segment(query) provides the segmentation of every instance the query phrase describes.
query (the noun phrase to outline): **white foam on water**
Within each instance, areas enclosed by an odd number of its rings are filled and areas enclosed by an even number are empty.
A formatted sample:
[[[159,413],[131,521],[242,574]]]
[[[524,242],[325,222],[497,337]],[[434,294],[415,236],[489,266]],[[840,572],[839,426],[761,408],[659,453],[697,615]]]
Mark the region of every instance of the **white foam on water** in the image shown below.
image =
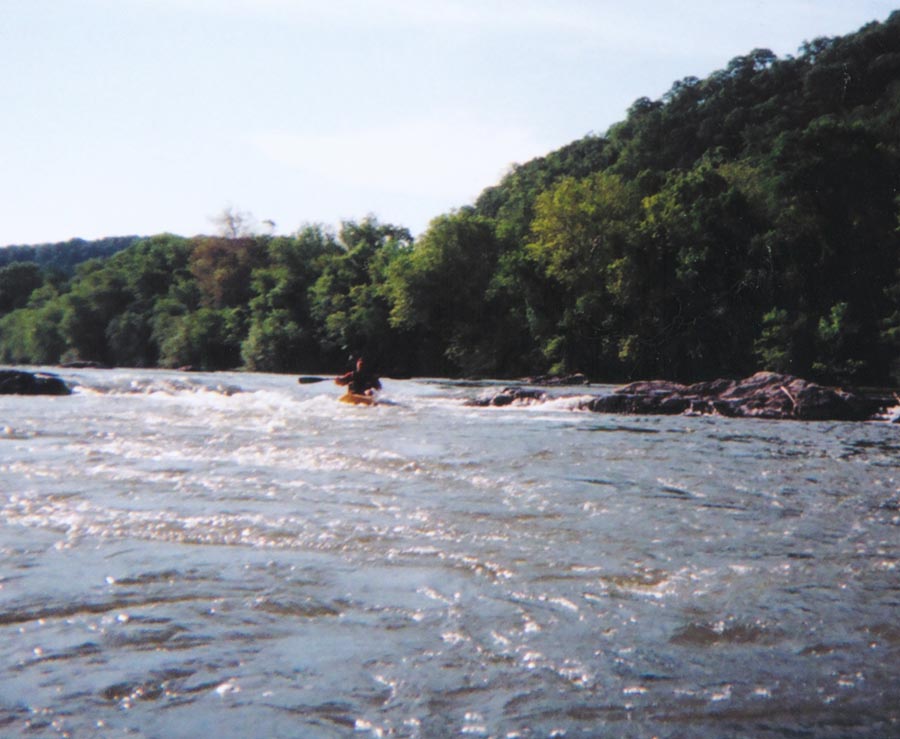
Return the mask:
[[[156,737],[184,733],[228,711],[229,739],[264,729],[285,736],[357,730],[368,735],[582,735],[603,727],[660,736],[686,715],[709,737],[724,725],[750,734],[772,701],[771,726],[801,734],[811,714],[825,733],[844,730],[848,716],[890,718],[882,700],[896,682],[895,645],[897,448],[895,429],[883,424],[781,424],[735,419],[621,419],[574,411],[575,397],[512,408],[471,408],[464,401],[493,386],[438,381],[385,381],[385,397],[401,404],[358,409],[339,403],[336,385],[298,385],[295,377],[233,373],[198,374],[80,371],[76,395],[51,403],[8,399],[0,440],[0,619],[16,637],[0,645],[8,696],[0,720],[20,728],[16,706],[66,717],[71,735],[90,734],[101,719],[112,735],[134,730]]]

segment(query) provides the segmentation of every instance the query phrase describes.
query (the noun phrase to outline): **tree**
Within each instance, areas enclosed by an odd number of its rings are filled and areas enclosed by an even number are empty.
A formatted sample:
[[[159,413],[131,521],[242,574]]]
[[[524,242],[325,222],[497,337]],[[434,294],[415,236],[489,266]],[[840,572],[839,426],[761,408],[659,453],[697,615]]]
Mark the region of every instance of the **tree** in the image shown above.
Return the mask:
[[[241,343],[244,333],[242,318],[239,312],[233,309],[215,309],[203,307],[196,311],[177,316],[168,316],[160,347],[160,360],[163,366],[176,367],[187,365],[206,370],[220,370],[236,368],[241,364]]]
[[[339,242],[344,248],[343,253],[328,260],[321,275],[310,289],[310,311],[317,325],[319,342],[324,352],[336,362],[348,354],[365,355],[371,366],[385,367],[397,364],[404,347],[398,341],[389,319],[390,307],[386,285],[389,263],[412,246],[412,238],[406,228],[380,224],[372,217],[359,222],[344,222],[339,234]]]
[[[217,225],[220,236],[226,239],[252,238],[256,228],[256,220],[250,212],[240,210],[229,204],[220,214],[210,219],[213,223]],[[266,221],[271,224],[274,228],[274,222]]]
[[[640,216],[640,199],[636,186],[617,175],[602,171],[580,180],[567,178],[538,198],[531,240],[527,247],[528,255],[539,267],[548,285],[543,305],[535,306],[534,313],[546,318],[534,327],[554,372],[584,371],[596,376],[618,372],[624,340],[621,305],[627,289],[626,282],[630,271],[627,264]]]
[[[267,258],[265,266],[256,268],[251,278],[253,297],[250,301],[251,319],[247,338],[242,346],[242,354],[245,364],[249,369],[280,372],[297,371],[315,371],[327,363],[316,337],[316,324],[312,315],[309,292],[329,262],[344,253],[334,236],[320,226],[309,225],[300,230],[295,236],[272,239],[267,243]]]
[[[199,287],[202,304],[213,308],[246,306],[252,297],[252,272],[264,264],[266,253],[265,241],[251,238],[226,238],[203,237],[196,242],[190,257],[190,270]]]
[[[767,222],[740,188],[732,186],[712,161],[704,160],[688,172],[672,174],[660,192],[645,200],[639,248],[635,250],[632,283],[642,286],[625,300],[632,305],[639,302],[643,309],[636,311],[633,333],[644,347],[653,351],[635,358],[644,369],[678,379],[695,379],[720,374],[741,374],[753,368],[751,348],[757,317],[765,299],[752,243],[755,235]]]
[[[122,275],[113,270],[104,269],[102,261],[93,260],[80,266],[72,289],[62,299],[63,310],[60,324],[60,328],[68,346],[77,358],[111,364],[113,360],[107,337],[107,326],[116,316],[125,310],[133,298]]]
[[[22,308],[9,313],[0,319],[0,361],[12,364],[53,364],[58,363],[66,349],[66,342],[59,329],[62,316],[62,307],[58,301],[50,301],[40,306]]]
[[[494,317],[489,292],[500,254],[499,243],[491,221],[468,210],[436,218],[412,250],[400,256],[389,268],[388,287],[391,303],[390,321],[392,326],[414,333],[417,346],[417,369],[431,374],[482,374],[495,366],[492,323]]]
[[[803,131],[782,135],[773,150],[770,165],[777,174],[776,192],[781,204],[767,239],[776,277],[773,298],[797,318],[791,323],[799,333],[793,340],[795,368],[801,373],[817,371],[823,379],[844,380],[851,365],[857,378],[877,383],[887,380],[890,360],[879,337],[884,317],[890,313],[886,292],[900,259],[896,193],[900,190],[900,167],[897,153],[880,144],[874,133],[859,125],[849,125],[828,117],[814,121]],[[835,366],[834,343],[826,337],[840,335],[840,364]],[[828,327],[836,323],[843,327],[835,335]]]
[[[15,262],[0,268],[0,315],[25,306],[31,293],[42,285],[44,281],[44,276],[40,266],[30,262]]]

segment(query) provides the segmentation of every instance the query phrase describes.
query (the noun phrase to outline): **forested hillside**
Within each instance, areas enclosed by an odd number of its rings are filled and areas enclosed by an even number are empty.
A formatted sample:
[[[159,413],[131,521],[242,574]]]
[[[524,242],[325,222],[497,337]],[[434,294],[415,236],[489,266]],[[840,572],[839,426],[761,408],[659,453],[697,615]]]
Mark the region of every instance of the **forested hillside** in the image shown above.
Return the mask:
[[[365,352],[385,373],[500,376],[577,370],[607,381],[656,376],[693,380],[770,368],[840,383],[882,383],[900,380],[900,11],[883,23],[872,23],[853,35],[804,43],[797,56],[781,59],[756,49],[707,78],[678,80],[661,100],[638,99],[621,122],[602,135],[587,137],[514,169],[472,205],[437,217],[415,243],[404,228],[375,221],[349,222],[337,233],[309,225],[293,236],[152,237],[110,257],[82,264],[70,280],[33,272],[25,279],[21,263],[0,268],[0,361],[44,364],[78,357],[117,365],[231,367],[290,372],[337,370],[351,353]]]
[[[93,258],[101,258],[108,257],[130,246],[140,239],[136,236],[127,236],[123,237],[111,237],[89,241],[78,238],[63,242],[34,245],[11,245],[0,248],[0,268],[16,262],[26,262],[33,263],[44,269],[55,270],[70,276],[78,264]]]

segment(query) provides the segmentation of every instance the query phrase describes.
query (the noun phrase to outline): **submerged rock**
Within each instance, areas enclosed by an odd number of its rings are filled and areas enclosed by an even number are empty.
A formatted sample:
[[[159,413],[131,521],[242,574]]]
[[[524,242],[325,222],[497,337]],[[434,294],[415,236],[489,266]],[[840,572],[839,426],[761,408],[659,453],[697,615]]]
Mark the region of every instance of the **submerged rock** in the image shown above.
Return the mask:
[[[71,395],[71,390],[60,378],[55,375],[47,373],[33,373],[16,370],[0,370],[0,394],[33,395]]]
[[[742,380],[721,379],[687,386],[666,381],[636,382],[618,389],[612,394],[591,399],[581,404],[581,408],[597,412],[639,414],[668,414],[693,413],[716,414],[732,417],[750,417],[771,419],[824,420],[869,420],[885,408],[879,399],[851,393],[838,388],[824,386],[792,376],[769,372],[760,372]]]

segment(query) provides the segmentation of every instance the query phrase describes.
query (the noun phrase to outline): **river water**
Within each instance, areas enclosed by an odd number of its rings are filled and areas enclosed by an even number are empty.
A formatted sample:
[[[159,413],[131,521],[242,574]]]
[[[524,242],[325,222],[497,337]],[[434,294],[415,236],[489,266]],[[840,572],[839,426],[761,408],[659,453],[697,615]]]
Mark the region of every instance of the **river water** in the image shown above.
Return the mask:
[[[335,402],[340,389],[329,383],[300,385],[290,376],[63,370],[61,376],[77,389],[71,397],[0,397],[0,735],[7,737],[711,737],[884,737],[900,735],[900,427],[884,423],[804,423],[698,417],[625,417],[578,412],[565,396],[531,407],[471,408],[463,402],[488,392],[491,386],[430,380],[384,382],[388,404],[366,409]]]

